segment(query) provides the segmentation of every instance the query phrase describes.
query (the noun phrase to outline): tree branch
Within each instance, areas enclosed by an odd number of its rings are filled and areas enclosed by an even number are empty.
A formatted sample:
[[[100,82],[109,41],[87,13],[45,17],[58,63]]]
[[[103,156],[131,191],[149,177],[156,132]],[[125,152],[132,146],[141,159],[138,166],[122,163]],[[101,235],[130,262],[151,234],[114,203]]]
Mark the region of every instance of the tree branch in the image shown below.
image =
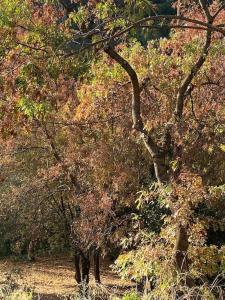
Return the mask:
[[[118,63],[119,63],[122,68],[126,71],[130,78],[133,90],[132,101],[132,113],[133,127],[138,131],[144,135],[148,136],[149,145],[149,149],[152,156],[153,157],[157,155],[158,151],[158,150],[156,145],[148,134],[144,126],[141,114],[140,101],[141,103],[140,94],[141,91],[139,81],[136,73],[129,63],[122,57],[111,47],[106,47],[104,50],[106,53]]]
[[[97,41],[92,43],[86,43],[83,48],[63,55],[66,57],[70,57],[79,52],[88,48],[97,46],[105,43],[109,41],[109,40],[113,40],[119,37],[128,32],[132,29],[138,27],[139,27],[143,24],[149,21],[160,20],[164,20],[162,19],[169,20],[180,20],[188,22],[194,24],[202,26],[200,27],[205,27],[205,30],[209,29],[212,31],[218,32],[224,35],[225,37],[225,30],[221,27],[223,26],[219,25],[213,26],[210,21],[210,23],[205,22],[181,16],[169,15],[160,15],[156,16],[150,16],[142,19],[134,23],[122,30],[118,32],[111,36],[108,36]],[[169,27],[173,27],[175,25],[171,24],[165,24]],[[86,37],[88,37],[88,34],[86,34]],[[199,29],[203,29],[203,28],[199,28]],[[154,27],[154,25],[151,26]],[[91,35],[93,35],[92,32]]]
[[[209,29],[206,27],[200,26],[196,26],[180,25],[176,25],[170,24],[169,27],[171,28],[186,29],[203,30],[209,30],[216,31],[213,29]],[[142,25],[139,27],[143,28],[156,29],[162,29],[162,26],[167,26],[165,25]]]
[[[28,48],[32,50],[39,51],[41,51],[48,54],[48,51],[46,49],[38,47],[24,43],[17,40],[15,40],[15,43],[18,45]]]
[[[126,72],[130,78],[132,85],[133,90],[132,99],[132,114],[133,126],[140,134],[146,148],[150,154],[153,160],[155,173],[157,179],[159,184],[167,183],[168,179],[167,169],[165,163],[165,154],[162,150],[153,140],[149,133],[144,127],[144,126],[141,114],[141,98],[140,96],[141,90],[137,74],[130,64],[113,49],[112,47],[108,46],[104,50],[107,54],[119,64]]]
[[[182,83],[180,87],[178,92],[177,97],[175,112],[175,116],[179,119],[182,117],[184,104],[185,99],[188,88],[191,83],[193,79],[201,68],[205,61],[209,51],[211,43],[211,39],[212,33],[209,29],[206,35],[206,39],[204,47],[202,52],[196,63],[195,63],[190,72],[185,78]]]
[[[200,5],[204,13],[206,18],[209,23],[212,21],[212,17],[209,10],[208,5],[206,1],[207,0],[199,0]]]
[[[214,19],[218,16],[221,11],[225,9],[225,4],[223,4],[217,11],[213,16],[213,20]]]

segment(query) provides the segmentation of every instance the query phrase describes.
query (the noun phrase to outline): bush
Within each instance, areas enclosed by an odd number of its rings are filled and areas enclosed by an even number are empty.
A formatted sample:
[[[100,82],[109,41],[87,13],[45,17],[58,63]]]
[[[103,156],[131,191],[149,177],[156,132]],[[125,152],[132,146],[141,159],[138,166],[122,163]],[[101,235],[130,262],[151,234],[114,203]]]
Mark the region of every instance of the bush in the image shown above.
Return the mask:
[[[141,300],[141,299],[137,294],[136,292],[130,292],[126,294],[125,294],[122,299],[123,300]]]
[[[33,298],[33,294],[32,289],[26,286],[20,288],[17,282],[18,278],[21,278],[20,269],[13,269],[15,270],[11,270],[11,272],[5,274],[6,278],[5,281],[1,282],[0,285],[0,300],[32,300]]]
[[[10,295],[6,296],[5,300],[32,300],[33,298],[32,293],[30,292],[18,291],[14,291],[16,292],[12,292]]]

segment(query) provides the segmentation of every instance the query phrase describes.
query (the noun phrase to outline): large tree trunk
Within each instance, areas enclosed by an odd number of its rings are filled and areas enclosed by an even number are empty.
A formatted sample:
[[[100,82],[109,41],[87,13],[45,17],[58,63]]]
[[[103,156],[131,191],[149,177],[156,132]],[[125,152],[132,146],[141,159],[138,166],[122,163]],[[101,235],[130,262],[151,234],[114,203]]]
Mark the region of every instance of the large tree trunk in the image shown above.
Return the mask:
[[[109,47],[104,50],[109,56],[115,60],[122,66],[129,76],[133,87],[132,104],[132,113],[133,125],[135,129],[139,132],[146,148],[150,154],[153,160],[156,178],[159,184],[163,186],[170,182],[170,177],[168,172],[168,168],[166,164],[166,157],[170,150],[171,142],[170,130],[166,127],[165,136],[165,141],[162,143],[164,144],[162,148],[158,146],[149,134],[144,127],[143,121],[141,116],[140,103],[140,87],[137,75],[134,70],[128,62],[110,47]],[[187,232],[186,228],[178,226],[177,239],[175,250],[175,263],[177,270],[181,272],[184,269],[188,270],[187,249],[188,251],[188,239]],[[179,106],[178,114],[181,114],[180,110],[182,111],[183,106],[180,103],[183,98],[179,95]]]
[[[99,283],[101,282],[100,277],[100,254],[98,249],[94,250],[93,258],[94,266],[94,274],[95,280],[98,284]]]
[[[132,111],[133,127],[139,132],[144,143],[153,160],[156,178],[160,185],[167,184],[171,181],[168,174],[165,162],[165,158],[168,151],[168,142],[164,143],[163,152],[145,128],[141,114],[141,90],[137,74],[128,61],[127,61],[109,45],[109,46],[105,48],[105,52],[121,66],[127,73],[131,81],[133,90],[131,107],[132,105]],[[205,43],[200,55],[196,62],[191,69],[191,70],[184,79],[179,88],[177,95],[176,105],[173,116],[175,120],[176,125],[178,125],[183,116],[184,103],[187,96],[189,88],[194,78],[201,68],[205,61],[210,49],[212,30],[207,30]],[[175,249],[175,265],[179,273],[180,272],[188,272],[188,261],[187,257],[188,245],[188,239],[187,228],[179,224],[176,237],[177,239]],[[206,0],[199,0],[200,5],[210,26],[213,23],[213,19],[208,8]],[[170,133],[167,127],[166,132],[166,141],[171,139]],[[180,171],[180,166],[178,172],[177,177]],[[170,141],[169,146],[170,148],[171,141]]]
[[[189,245],[187,229],[187,227],[179,224],[177,227],[176,238],[176,243],[174,251],[175,252],[175,256],[174,260],[176,269],[180,273],[187,273],[189,270],[187,253]],[[161,156],[158,160],[154,162],[154,167],[156,176],[159,183],[161,183],[168,184],[170,180],[169,175],[167,171],[167,167],[165,163],[165,157]],[[177,173],[181,172],[180,171],[180,167],[177,171]],[[191,282],[189,281],[191,280],[187,279],[187,283]],[[175,174],[177,178],[179,174]]]
[[[175,254],[174,261],[177,271],[184,274],[184,276],[182,280],[187,286],[192,287],[195,285],[194,281],[189,274],[189,265],[187,251],[188,253],[189,243],[188,238],[187,227],[180,225],[177,227],[176,237]]]
[[[81,270],[82,268],[81,280],[84,285],[88,285],[89,283],[89,278],[90,266],[89,253],[81,253]]]
[[[80,265],[80,255],[76,253],[74,256],[74,260],[75,272],[75,279],[78,284],[82,283],[81,282],[81,278]]]

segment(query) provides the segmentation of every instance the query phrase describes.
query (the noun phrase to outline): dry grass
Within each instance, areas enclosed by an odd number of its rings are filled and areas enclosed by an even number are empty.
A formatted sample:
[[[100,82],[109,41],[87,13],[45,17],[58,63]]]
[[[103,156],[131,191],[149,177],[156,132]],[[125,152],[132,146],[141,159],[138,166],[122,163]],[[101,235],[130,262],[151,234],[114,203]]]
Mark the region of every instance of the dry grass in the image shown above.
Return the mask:
[[[16,278],[17,283],[22,287],[27,286],[33,289],[37,294],[46,295],[40,299],[56,299],[55,295],[66,295],[73,294],[76,290],[76,286],[74,276],[73,263],[71,259],[63,257],[56,257],[52,258],[38,258],[35,263],[21,262],[23,261],[16,262],[12,260],[0,260],[0,282],[5,281],[7,273],[12,273]],[[108,263],[103,263],[102,284],[109,289],[115,290],[119,293],[121,293],[129,287],[130,283],[122,280],[111,271]],[[93,283],[93,276],[91,276],[91,280]]]
[[[12,260],[0,260],[0,286],[1,288],[1,283],[6,281],[8,274],[11,274],[12,283],[18,283],[19,287],[16,286],[16,290],[26,290],[26,286],[32,289],[37,296],[35,299],[40,300],[73,299],[79,300],[84,299],[99,299],[103,300],[108,299],[112,299],[111,295],[115,295],[114,299],[120,299],[115,296],[121,295],[133,288],[135,288],[128,281],[122,280],[112,272],[109,267],[109,263],[105,262],[102,265],[102,286],[95,286],[93,276],[91,276],[91,288],[89,291],[90,295],[87,297],[76,298],[77,287],[75,283],[74,277],[73,262],[67,257],[54,257],[52,258],[38,258],[36,262],[32,263],[24,262],[20,261],[16,262]],[[200,287],[195,287],[191,289],[187,289],[175,286],[171,286],[171,291],[169,299],[166,295],[157,296],[153,293],[147,294],[143,296],[142,300],[158,300],[175,299],[186,300],[201,299],[205,300],[212,299],[216,299],[221,300],[225,299],[224,289],[223,288],[220,281],[222,277],[219,275],[211,285],[204,284]],[[180,297],[176,296],[178,290],[182,292]],[[15,297],[10,299],[22,300],[20,293],[20,298]],[[74,298],[66,297],[70,295],[74,295]],[[213,298],[211,291],[215,296]]]

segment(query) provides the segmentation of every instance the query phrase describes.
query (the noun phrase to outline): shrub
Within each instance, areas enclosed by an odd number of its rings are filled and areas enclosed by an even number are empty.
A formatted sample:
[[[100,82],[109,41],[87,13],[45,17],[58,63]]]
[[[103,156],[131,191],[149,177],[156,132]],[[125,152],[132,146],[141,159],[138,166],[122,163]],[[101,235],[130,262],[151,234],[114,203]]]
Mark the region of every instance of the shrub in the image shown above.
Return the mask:
[[[32,293],[30,292],[18,291],[14,291],[16,292],[12,292],[10,295],[6,296],[5,300],[32,300],[33,298]]]
[[[122,299],[123,300],[141,300],[141,299],[137,294],[137,293],[133,291],[134,292],[130,292],[124,295]]]

